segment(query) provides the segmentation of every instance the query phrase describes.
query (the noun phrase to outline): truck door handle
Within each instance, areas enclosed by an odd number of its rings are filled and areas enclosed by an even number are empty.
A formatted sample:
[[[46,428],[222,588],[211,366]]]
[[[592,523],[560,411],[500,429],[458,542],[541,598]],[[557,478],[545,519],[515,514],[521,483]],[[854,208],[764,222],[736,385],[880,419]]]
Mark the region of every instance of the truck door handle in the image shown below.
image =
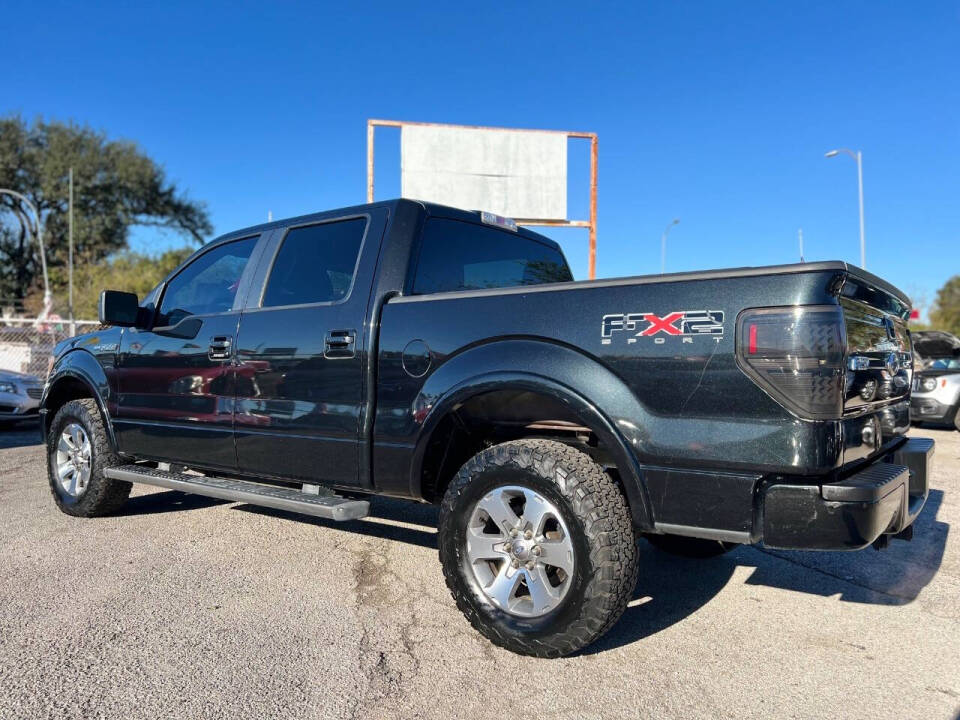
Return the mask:
[[[352,330],[335,330],[327,332],[324,343],[324,357],[330,359],[336,359],[353,358],[355,354],[356,331]]]
[[[226,336],[217,336],[212,338],[209,346],[208,355],[209,359],[214,360],[218,360],[229,359],[231,355],[231,351],[232,341],[230,337]]]

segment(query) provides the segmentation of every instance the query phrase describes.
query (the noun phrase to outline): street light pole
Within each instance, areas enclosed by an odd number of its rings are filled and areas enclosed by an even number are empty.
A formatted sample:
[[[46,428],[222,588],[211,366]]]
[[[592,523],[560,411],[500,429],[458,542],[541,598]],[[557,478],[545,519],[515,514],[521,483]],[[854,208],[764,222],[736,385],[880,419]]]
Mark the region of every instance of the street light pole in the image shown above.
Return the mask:
[[[36,219],[35,232],[40,250],[42,272],[44,283],[44,296],[42,317],[46,317],[52,302],[52,297],[49,284],[45,251],[42,234],[42,222],[41,217],[36,207],[31,203],[27,197],[16,191],[8,189],[0,188],[0,194],[4,194],[9,195],[18,199],[26,205],[33,213]]]
[[[73,203],[74,197],[73,174],[73,167],[69,168],[68,209],[68,241],[69,247],[68,270],[69,298],[68,296],[70,330],[71,336],[76,335],[74,311],[73,276],[74,254],[74,226]]]
[[[671,223],[667,225],[661,237],[661,269],[660,274],[664,274],[665,272],[666,245],[667,237],[671,228],[680,222],[679,218],[675,218]]]
[[[862,152],[858,150],[855,152],[846,148],[840,148],[826,152],[825,157],[830,158],[835,157],[841,152],[846,154],[853,158],[857,163],[858,183],[859,215],[860,241],[860,266],[866,270],[865,251],[865,233],[864,210],[863,180],[862,169]]]

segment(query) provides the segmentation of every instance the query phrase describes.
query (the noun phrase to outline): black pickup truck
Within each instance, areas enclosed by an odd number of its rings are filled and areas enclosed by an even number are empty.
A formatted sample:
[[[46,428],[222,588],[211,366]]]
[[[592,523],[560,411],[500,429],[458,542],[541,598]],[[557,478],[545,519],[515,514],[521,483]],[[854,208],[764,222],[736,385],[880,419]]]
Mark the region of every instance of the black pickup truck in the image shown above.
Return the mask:
[[[135,482],[341,520],[361,519],[369,511],[368,493],[440,504],[438,552],[452,596],[474,626],[494,642],[519,653],[553,657],[577,651],[609,629],[623,611],[637,582],[638,535],[666,551],[706,557],[745,543],[791,549],[856,549],[907,538],[927,496],[933,441],[907,437],[912,371],[907,296],[879,278],[841,261],[576,282],[557,244],[504,218],[404,199],[309,215],[234,232],[203,246],[145,298],[106,290],[101,297],[101,323],[112,326],[59,344],[41,402],[51,487],[59,508],[85,518],[117,510]]]

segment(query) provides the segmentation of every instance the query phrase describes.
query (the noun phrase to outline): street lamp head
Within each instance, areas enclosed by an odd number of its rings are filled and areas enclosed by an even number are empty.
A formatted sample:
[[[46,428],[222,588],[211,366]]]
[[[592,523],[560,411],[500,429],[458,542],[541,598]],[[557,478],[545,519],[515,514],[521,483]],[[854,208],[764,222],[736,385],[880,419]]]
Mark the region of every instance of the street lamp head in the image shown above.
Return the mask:
[[[839,150],[831,150],[827,152],[826,151],[825,156],[827,158],[831,158],[836,156],[839,154]]]
[[[680,220],[679,218],[674,218],[672,222],[672,225],[676,225],[679,224]]]

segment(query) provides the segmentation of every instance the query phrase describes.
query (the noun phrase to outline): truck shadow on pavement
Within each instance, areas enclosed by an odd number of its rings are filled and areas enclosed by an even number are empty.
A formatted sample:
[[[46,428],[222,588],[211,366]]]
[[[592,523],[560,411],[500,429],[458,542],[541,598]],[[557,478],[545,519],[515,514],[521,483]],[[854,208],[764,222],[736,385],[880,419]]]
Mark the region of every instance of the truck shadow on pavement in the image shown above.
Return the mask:
[[[684,620],[706,605],[726,587],[740,567],[753,570],[742,584],[769,587],[850,602],[901,606],[914,600],[936,575],[942,562],[949,525],[936,519],[944,492],[932,489],[924,510],[914,523],[916,531],[912,542],[893,541],[882,553],[868,548],[858,552],[805,552],[772,550],[760,547],[741,547],[719,558],[700,560],[672,556],[640,540],[639,580],[628,609],[611,631],[579,654],[591,655],[633,643]],[[381,497],[371,497],[370,515],[361,521],[337,522],[279,510],[241,504],[233,507],[237,510],[436,550],[438,507]],[[197,509],[217,505],[223,501],[166,491],[132,498],[122,514],[127,515]]]
[[[302,515],[297,513],[244,504],[235,506],[237,510],[295,521],[376,538],[396,541],[431,549],[437,549],[437,527],[439,508],[435,506],[383,497],[370,496],[370,514],[364,519],[341,522]]]
[[[784,564],[759,563],[746,584],[763,585],[827,596],[838,595],[842,601],[888,605],[903,605],[913,601],[935,576],[941,566],[950,525],[936,519],[945,495],[942,490],[930,490],[924,509],[914,522],[914,535],[910,542],[892,540],[887,549],[879,552],[870,548],[856,552],[811,552],[750,549],[756,554],[780,559],[792,564],[793,570],[785,573],[779,570]]]
[[[4,427],[0,432],[0,449],[10,449],[40,445],[42,441],[40,432],[39,423],[32,421],[25,421],[9,427]]]
[[[129,498],[125,504],[114,516],[119,517],[154,514],[202,509],[228,503],[229,501],[171,490],[166,490],[137,496]]]
[[[949,524],[935,520],[943,499],[943,491],[931,490],[925,508],[915,522],[915,533],[912,542],[893,541],[886,550],[878,552],[870,548],[853,552],[809,552],[772,550],[760,547],[741,547],[721,557],[704,560],[687,559],[671,556],[641,541],[639,581],[632,600],[624,615],[609,633],[580,653],[586,655],[598,653],[638,641],[681,621],[705,605],[727,585],[738,567],[754,568],[744,585],[771,587],[849,602],[896,606],[911,603],[937,574],[942,562]],[[754,602],[762,602],[761,598],[751,597]]]

